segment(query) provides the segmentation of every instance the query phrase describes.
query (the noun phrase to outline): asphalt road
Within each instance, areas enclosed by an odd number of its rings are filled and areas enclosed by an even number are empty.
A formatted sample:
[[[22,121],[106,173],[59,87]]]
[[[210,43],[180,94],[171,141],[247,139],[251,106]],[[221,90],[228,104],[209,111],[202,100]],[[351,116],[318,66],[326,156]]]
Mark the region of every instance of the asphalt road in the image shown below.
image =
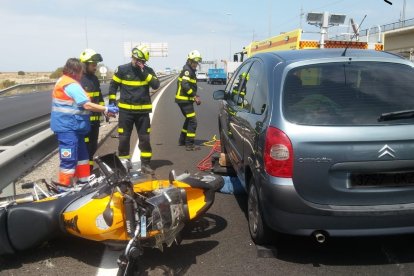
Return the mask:
[[[285,236],[266,247],[259,247],[253,244],[249,235],[246,216],[246,197],[216,193],[216,202],[205,216],[190,226],[184,234],[182,244],[161,251],[154,249],[147,249],[142,258],[142,263],[148,275],[368,275],[414,275],[414,248],[412,247],[414,236],[330,239],[326,244],[318,245],[310,237],[299,237]],[[201,144],[218,134],[217,123],[217,113],[218,103],[212,100],[212,91],[223,86],[200,84],[200,93],[203,103],[196,109],[199,126],[197,132],[197,143],[201,145],[201,151],[187,152],[176,144],[183,121],[183,117],[174,101],[175,84],[173,83],[164,93],[157,106],[152,123],[151,141],[153,148],[153,165],[156,169],[156,177],[161,178],[167,177],[169,170],[174,169],[179,173],[185,170],[197,172],[196,164],[210,152],[211,148]],[[44,244],[41,248],[22,253],[15,256],[0,259],[0,275],[95,275],[101,263],[102,254],[106,251],[104,246],[88,241],[72,238],[61,238]],[[99,154],[117,151],[117,139],[109,138],[99,150]]]
[[[50,114],[51,106],[51,91],[40,91],[34,93],[20,94],[12,96],[4,96],[0,97],[0,131],[9,127],[16,125],[20,123],[25,122],[29,119],[32,119],[44,116],[45,115]],[[106,96],[108,94],[109,84],[102,84],[101,87],[103,95]]]

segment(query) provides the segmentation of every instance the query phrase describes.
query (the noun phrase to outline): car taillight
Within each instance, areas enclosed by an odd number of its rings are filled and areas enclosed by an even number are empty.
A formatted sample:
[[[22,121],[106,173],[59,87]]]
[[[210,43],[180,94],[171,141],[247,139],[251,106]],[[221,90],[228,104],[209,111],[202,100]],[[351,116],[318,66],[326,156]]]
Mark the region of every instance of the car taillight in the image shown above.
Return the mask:
[[[267,130],[266,136],[264,158],[265,168],[266,172],[271,175],[277,177],[291,178],[293,173],[293,150],[291,142],[287,135],[282,131],[278,129],[270,126]]]

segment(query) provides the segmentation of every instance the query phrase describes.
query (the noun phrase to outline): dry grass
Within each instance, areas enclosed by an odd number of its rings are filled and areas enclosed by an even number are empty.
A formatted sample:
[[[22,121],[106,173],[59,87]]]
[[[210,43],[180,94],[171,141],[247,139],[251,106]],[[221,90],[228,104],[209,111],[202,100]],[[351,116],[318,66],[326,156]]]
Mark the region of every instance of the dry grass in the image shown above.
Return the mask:
[[[0,72],[0,83],[1,83],[6,80],[13,81],[17,83],[15,84],[31,83],[46,82],[51,82],[56,81],[49,78],[51,72],[25,72],[25,75],[20,75],[19,76],[17,72]]]

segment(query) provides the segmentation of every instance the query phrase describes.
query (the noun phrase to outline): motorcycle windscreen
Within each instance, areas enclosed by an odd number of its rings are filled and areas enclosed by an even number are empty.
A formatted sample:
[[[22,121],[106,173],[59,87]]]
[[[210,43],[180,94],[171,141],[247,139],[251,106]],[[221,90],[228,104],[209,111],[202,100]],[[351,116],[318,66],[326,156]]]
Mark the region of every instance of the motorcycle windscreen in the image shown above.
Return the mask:
[[[117,175],[122,178],[123,177],[127,176],[127,172],[125,168],[117,155],[113,153],[98,157],[104,164],[103,163],[104,167],[106,164],[106,170],[112,175]]]

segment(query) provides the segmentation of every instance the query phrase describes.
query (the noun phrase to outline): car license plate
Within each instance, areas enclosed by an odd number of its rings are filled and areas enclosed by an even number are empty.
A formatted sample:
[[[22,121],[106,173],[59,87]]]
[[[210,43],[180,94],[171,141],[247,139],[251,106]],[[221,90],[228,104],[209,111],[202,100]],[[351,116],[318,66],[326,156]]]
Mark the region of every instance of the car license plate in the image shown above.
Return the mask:
[[[398,173],[385,173],[363,174],[355,173],[350,175],[350,187],[353,188],[384,187],[407,186],[414,185],[414,172],[400,172]]]

